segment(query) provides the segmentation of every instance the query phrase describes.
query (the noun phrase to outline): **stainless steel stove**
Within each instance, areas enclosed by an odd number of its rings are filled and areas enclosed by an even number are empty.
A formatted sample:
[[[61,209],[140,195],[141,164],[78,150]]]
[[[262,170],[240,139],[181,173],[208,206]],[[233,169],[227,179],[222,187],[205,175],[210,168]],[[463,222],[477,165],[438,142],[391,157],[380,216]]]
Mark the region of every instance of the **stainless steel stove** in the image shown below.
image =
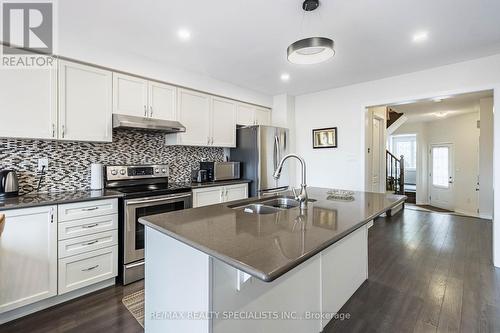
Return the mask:
[[[120,236],[119,277],[124,285],[144,278],[144,226],[137,221],[144,216],[191,208],[192,204],[191,188],[188,183],[168,183],[168,165],[131,165],[127,166],[105,166],[105,187],[122,193],[124,197],[120,204]]]

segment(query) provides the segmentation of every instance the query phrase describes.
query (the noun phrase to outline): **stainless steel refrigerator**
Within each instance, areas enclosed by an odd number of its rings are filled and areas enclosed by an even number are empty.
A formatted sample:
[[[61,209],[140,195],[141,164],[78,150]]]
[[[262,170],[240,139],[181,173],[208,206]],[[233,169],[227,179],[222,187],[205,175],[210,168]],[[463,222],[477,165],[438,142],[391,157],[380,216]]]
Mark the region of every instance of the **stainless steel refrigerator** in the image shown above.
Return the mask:
[[[230,155],[231,161],[237,161],[241,162],[241,177],[252,180],[249,196],[255,196],[267,192],[273,192],[287,189],[289,185],[288,165],[284,166],[279,180],[273,179],[273,173],[282,157],[289,153],[289,130],[285,128],[258,125],[260,126],[250,126],[237,129],[237,147],[230,150]]]

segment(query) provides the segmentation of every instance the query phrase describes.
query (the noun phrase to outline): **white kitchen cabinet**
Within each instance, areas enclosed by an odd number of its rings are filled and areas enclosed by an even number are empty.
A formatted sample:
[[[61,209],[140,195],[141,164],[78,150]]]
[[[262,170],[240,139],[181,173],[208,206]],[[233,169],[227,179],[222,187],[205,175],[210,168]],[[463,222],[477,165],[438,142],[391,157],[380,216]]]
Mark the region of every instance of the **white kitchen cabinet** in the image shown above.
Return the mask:
[[[112,142],[112,72],[94,67],[66,61],[59,61],[59,139],[73,141],[87,141],[108,142]]]
[[[0,108],[2,116],[0,131],[0,137],[44,139],[57,139],[57,61],[52,69],[2,69],[0,76]]]
[[[211,101],[209,95],[185,89],[178,89],[178,97],[177,120],[186,127],[186,133],[171,134],[167,135],[167,144],[197,146],[209,146],[211,142],[210,121],[210,105]]]
[[[270,110],[262,108],[256,108],[255,111],[255,124],[258,125],[264,125],[268,126],[271,125],[271,114]]]
[[[176,95],[177,87],[129,75],[117,73],[113,73],[113,113],[133,116],[144,117],[166,120],[174,120],[176,117]]]
[[[149,116],[148,103],[148,81],[144,79],[129,75],[117,73],[113,73],[113,113],[134,116]]]
[[[208,187],[197,189],[193,189],[193,207],[200,207],[205,206],[237,200],[248,198],[248,183],[231,185],[222,186],[218,186]]]
[[[5,215],[5,221],[3,229],[0,225],[0,313],[4,312],[57,295],[57,211],[56,206],[45,206],[43,207],[27,208],[4,211],[0,211],[0,213]]]
[[[216,97],[212,97],[211,120],[211,145],[219,147],[236,147],[236,102],[227,99]]]
[[[236,121],[238,125],[246,126],[257,125],[271,125],[271,110],[247,104],[242,103],[238,103],[237,108],[237,121]]]
[[[178,97],[177,120],[183,124],[186,128],[186,133],[170,134],[166,136],[166,143],[172,145],[206,146],[225,147],[236,147],[236,102],[228,99],[213,96],[185,89],[178,89]]]
[[[173,86],[152,81],[148,81],[148,96],[149,116],[152,118],[166,120],[176,120],[176,94],[177,88]]]
[[[250,126],[255,124],[255,109],[253,106],[241,103],[240,102],[237,106],[237,124],[239,125],[246,126]]]
[[[248,198],[248,183],[243,183],[245,184],[241,184],[225,186],[225,197],[224,195],[225,200],[224,201],[226,202]]]

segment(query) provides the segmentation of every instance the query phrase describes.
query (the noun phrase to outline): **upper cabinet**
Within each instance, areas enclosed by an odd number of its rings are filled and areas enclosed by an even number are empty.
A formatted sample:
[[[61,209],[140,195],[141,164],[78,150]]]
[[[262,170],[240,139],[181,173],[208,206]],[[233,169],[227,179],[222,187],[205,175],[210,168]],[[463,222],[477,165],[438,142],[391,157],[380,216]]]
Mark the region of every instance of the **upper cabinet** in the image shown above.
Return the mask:
[[[44,139],[57,139],[57,66],[51,69],[2,69],[0,76],[0,108],[2,116],[0,131],[0,137]]]
[[[271,110],[247,104],[241,103],[237,103],[237,124],[242,126],[261,125],[271,125]]]
[[[178,89],[178,96],[177,120],[187,128],[185,133],[167,135],[167,144],[179,145],[202,146],[231,147],[235,147],[236,143],[236,103],[231,100],[214,96],[186,89]]]
[[[112,138],[112,72],[94,67],[66,61],[60,61],[59,64],[59,139],[73,141],[86,141],[111,142]]]
[[[128,75],[117,73],[113,73],[113,113],[127,115],[153,118],[167,120],[174,120],[176,116],[176,92],[177,88],[173,86]]]
[[[134,116],[149,116],[148,103],[148,81],[140,78],[128,75],[116,73],[113,73],[113,113]]]
[[[221,147],[236,147],[236,104],[234,101],[217,97],[212,97],[211,120],[211,145]]]

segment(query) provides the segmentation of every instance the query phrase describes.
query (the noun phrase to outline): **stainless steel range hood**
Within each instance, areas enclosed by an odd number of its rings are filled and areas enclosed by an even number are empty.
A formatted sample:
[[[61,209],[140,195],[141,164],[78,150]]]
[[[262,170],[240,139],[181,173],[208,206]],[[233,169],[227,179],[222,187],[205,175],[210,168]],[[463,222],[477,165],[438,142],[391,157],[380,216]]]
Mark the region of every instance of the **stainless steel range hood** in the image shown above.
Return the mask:
[[[185,132],[186,128],[179,122],[175,121],[171,121],[152,118],[141,117],[125,115],[117,114],[113,114],[113,128],[120,129],[138,129],[147,131],[151,131],[169,133],[174,133]]]

